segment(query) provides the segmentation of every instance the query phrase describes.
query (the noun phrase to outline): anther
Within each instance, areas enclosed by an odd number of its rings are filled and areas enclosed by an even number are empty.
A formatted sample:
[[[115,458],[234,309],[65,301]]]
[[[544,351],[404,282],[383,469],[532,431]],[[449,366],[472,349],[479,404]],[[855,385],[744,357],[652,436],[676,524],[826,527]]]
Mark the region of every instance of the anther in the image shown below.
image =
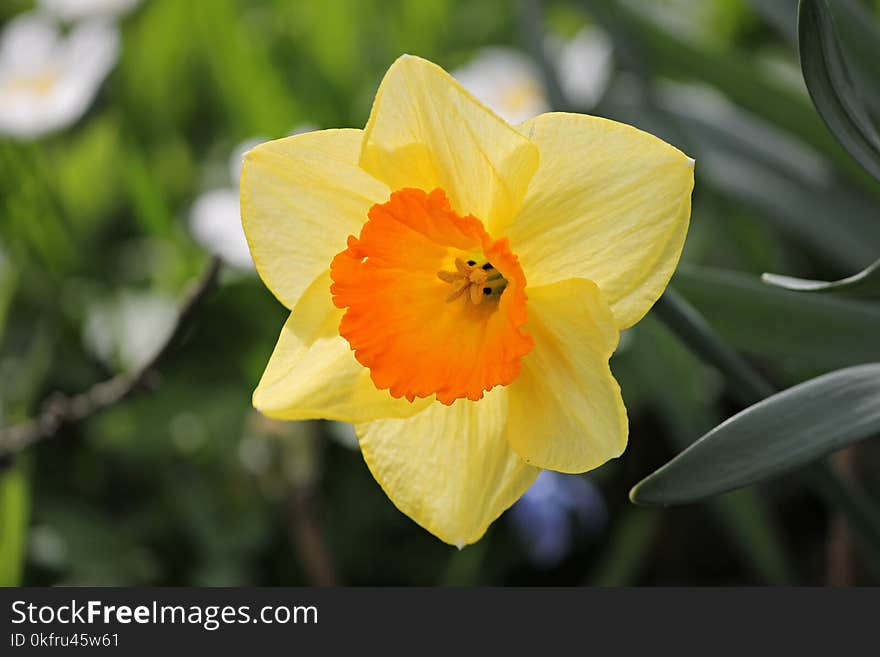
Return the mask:
[[[466,283],[457,287],[446,297],[445,301],[449,302],[453,301],[461,296],[468,291],[469,285],[465,282]]]
[[[438,278],[443,281],[448,283],[452,283],[456,281],[459,277],[455,274],[451,272],[443,271],[438,271],[437,274]]]
[[[438,278],[444,282],[451,284],[452,288],[446,299],[447,303],[453,301],[463,296],[470,299],[471,303],[478,306],[487,297],[499,299],[507,284],[506,280],[498,270],[489,262],[478,263],[474,260],[465,261],[461,258],[455,258],[454,262],[457,272],[437,271]]]

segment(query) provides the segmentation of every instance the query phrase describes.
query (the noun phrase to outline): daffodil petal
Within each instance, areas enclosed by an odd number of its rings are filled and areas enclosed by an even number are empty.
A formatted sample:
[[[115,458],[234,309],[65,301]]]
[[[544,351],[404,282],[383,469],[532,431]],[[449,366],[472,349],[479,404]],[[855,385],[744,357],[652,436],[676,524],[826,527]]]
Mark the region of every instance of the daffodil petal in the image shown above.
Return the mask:
[[[394,398],[386,391],[378,390],[371,381],[369,370],[357,362],[347,341],[339,336],[337,328],[342,314],[331,302],[329,273],[325,272],[305,292],[282,329],[278,342],[253,396],[253,404],[262,414],[278,419],[292,420],[313,419],[330,419],[354,423],[389,417],[406,417],[416,413],[430,404],[428,400],[409,401]]]
[[[393,190],[410,187],[431,191],[439,186],[449,196],[453,209],[461,215],[472,214],[482,221],[491,235],[495,224],[505,223],[517,212],[538,162],[538,150],[530,141],[480,103],[441,68],[421,58],[404,55],[391,66],[380,85],[366,128],[360,163],[365,170],[384,182]]]
[[[356,426],[362,452],[369,468],[388,496],[400,510],[426,529],[446,542],[460,547],[479,540],[493,521],[525,492],[540,471],[527,465],[511,450],[504,437],[507,409],[506,391],[496,387],[478,402],[459,400],[449,407],[436,402],[420,413],[408,419],[382,420]]]
[[[284,305],[292,310],[306,287],[328,267],[333,257],[346,246],[347,237],[360,231],[372,204],[387,201],[390,192],[386,187],[357,166],[363,132],[352,128],[311,132],[264,143],[249,151],[245,156],[240,186],[242,222],[257,271],[267,286]]]
[[[519,213],[505,231],[532,287],[579,276],[596,282],[612,309],[619,329],[627,328],[642,318],[663,292],[679,260],[689,223],[694,161],[685,154],[652,135],[620,123],[586,115],[546,113],[518,126],[539,148],[541,161]]]
[[[627,417],[619,387],[610,370],[608,360],[616,347],[619,335],[610,311],[595,283],[582,279],[572,279],[529,290],[529,323],[527,327],[535,342],[534,350],[523,359],[520,376],[508,387],[509,407],[507,438],[512,448],[525,462],[542,468],[571,473],[588,471],[621,454],[627,443]]]

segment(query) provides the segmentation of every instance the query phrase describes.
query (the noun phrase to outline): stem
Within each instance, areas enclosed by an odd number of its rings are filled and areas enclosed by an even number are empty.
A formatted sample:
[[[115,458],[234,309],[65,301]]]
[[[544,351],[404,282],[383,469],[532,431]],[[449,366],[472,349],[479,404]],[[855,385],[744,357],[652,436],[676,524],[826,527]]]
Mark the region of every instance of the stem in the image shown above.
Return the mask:
[[[319,516],[315,509],[315,490],[310,486],[293,483],[289,486],[291,530],[292,538],[297,544],[300,555],[311,586],[330,587],[338,585],[338,579],[324,536],[323,528],[318,519]]]
[[[659,319],[689,348],[702,360],[715,368],[725,376],[732,390],[744,405],[750,405],[775,393],[776,388],[734,350],[725,343],[699,313],[670,287],[657,302],[654,308]],[[806,468],[811,482],[824,499],[836,507],[845,516],[850,527],[861,537],[863,543],[880,559],[880,508],[862,491],[843,479],[838,472],[824,462],[817,462]]]
[[[660,320],[702,360],[717,368],[726,378],[732,390],[743,405],[751,405],[775,393],[775,388],[733,349],[721,340],[699,312],[670,287],[666,291],[654,306],[654,311]]]
[[[849,527],[861,537],[865,546],[871,550],[873,558],[872,564],[880,563],[880,510],[871,498],[856,484],[845,479],[831,466],[826,462],[818,462],[808,467],[807,472],[815,488],[829,504],[836,506],[841,515],[845,517]],[[880,577],[880,568],[872,567],[875,577]]]
[[[834,587],[847,587],[855,584],[855,556],[853,550],[852,532],[844,516],[839,511],[831,521],[826,549],[826,585]],[[834,454],[831,459],[831,465],[839,470],[841,477],[856,486],[857,482],[855,463],[855,455],[856,447],[852,446]]]

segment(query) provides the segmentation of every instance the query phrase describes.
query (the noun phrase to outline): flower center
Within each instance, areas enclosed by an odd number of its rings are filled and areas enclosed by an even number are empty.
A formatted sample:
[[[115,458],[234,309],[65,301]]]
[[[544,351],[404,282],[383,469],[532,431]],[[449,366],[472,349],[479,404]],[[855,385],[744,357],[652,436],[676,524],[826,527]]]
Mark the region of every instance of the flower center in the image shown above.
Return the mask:
[[[502,106],[506,107],[515,112],[520,111],[534,103],[539,103],[543,101],[543,95],[541,87],[533,80],[524,78],[506,86],[501,93]]]
[[[23,95],[44,96],[50,93],[58,81],[58,74],[54,71],[48,70],[32,74],[14,76],[6,80],[0,88],[4,93],[8,93],[14,95]]]
[[[394,192],[387,203],[373,205],[359,237],[349,236],[347,248],[335,257],[331,266],[331,291],[335,305],[346,310],[339,327],[340,334],[348,340],[358,361],[369,369],[374,384],[394,396],[412,399],[434,395],[446,405],[460,398],[478,400],[494,386],[510,384],[520,372],[520,360],[534,345],[524,328],[527,318],[524,274],[506,239],[492,240],[476,217],[455,214],[441,188],[428,193],[417,189],[404,189]]]
[[[446,271],[442,270],[437,273],[438,278],[452,286],[452,291],[446,299],[447,303],[463,297],[475,305],[479,305],[485,300],[491,300],[497,302],[507,285],[507,281],[489,261],[479,264],[471,258],[465,262],[460,258],[456,258],[454,262],[457,271]]]

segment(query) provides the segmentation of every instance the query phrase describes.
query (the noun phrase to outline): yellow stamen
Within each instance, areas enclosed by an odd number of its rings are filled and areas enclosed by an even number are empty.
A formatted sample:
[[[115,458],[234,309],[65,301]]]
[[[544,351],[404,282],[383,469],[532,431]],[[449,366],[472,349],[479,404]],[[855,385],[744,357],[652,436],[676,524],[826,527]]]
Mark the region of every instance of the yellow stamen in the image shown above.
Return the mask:
[[[452,283],[456,281],[458,277],[455,273],[444,271],[438,271],[437,274],[438,278],[443,281],[448,283]]]
[[[462,282],[456,286],[452,293],[445,299],[446,302],[450,302],[456,299],[463,294],[468,290],[469,286],[466,282]]]
[[[465,261],[461,258],[456,258],[454,262],[457,271],[453,272],[440,270],[436,273],[439,279],[453,286],[452,292],[446,297],[446,302],[454,301],[466,293],[472,304],[479,305],[487,298],[496,300],[505,289],[507,282],[491,263],[487,262],[480,264],[473,260]]]

